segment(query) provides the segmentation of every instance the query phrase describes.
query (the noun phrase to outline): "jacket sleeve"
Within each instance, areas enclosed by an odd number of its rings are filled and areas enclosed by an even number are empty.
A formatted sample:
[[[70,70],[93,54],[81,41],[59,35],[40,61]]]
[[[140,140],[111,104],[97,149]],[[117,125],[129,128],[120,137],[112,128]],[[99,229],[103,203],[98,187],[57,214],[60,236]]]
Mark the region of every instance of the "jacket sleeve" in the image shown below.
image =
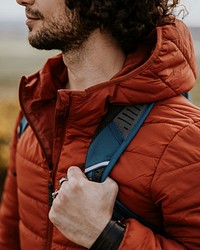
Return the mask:
[[[122,250],[176,250],[181,250],[185,249],[190,250],[200,250],[200,238],[199,234],[200,228],[200,201],[199,197],[200,191],[200,122],[195,122],[186,127],[181,129],[175,136],[165,149],[159,162],[151,184],[151,193],[154,204],[162,210],[164,227],[168,237],[166,238],[160,235],[156,235],[148,228],[142,225],[134,219],[130,219],[126,221],[127,228],[119,249]]]
[[[17,127],[18,122],[20,119],[20,115],[19,117],[16,126],[14,136],[11,145],[9,166],[5,183],[4,187],[4,191],[2,197],[0,209],[0,249],[3,250],[18,250],[20,249],[19,238],[18,223],[19,225],[18,205],[17,190],[17,186],[15,166],[15,156],[17,141],[18,140]]]

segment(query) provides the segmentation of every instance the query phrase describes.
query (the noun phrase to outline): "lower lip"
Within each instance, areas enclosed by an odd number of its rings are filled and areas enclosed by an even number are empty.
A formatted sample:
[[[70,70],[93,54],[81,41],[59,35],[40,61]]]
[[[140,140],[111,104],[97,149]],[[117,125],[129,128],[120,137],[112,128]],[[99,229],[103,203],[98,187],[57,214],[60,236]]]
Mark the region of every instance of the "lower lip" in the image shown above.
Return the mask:
[[[27,19],[26,21],[26,25],[29,26],[34,22],[40,20],[38,19]]]

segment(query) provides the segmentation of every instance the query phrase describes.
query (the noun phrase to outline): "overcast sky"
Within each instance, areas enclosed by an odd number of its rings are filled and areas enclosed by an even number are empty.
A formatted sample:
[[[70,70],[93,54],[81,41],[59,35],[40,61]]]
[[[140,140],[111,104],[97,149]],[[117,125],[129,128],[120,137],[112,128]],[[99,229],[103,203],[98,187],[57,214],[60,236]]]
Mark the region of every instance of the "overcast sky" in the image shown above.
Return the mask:
[[[24,9],[24,8],[18,5],[15,0],[2,0],[1,4],[0,13],[0,21],[3,20],[25,20]],[[189,15],[184,19],[187,25],[188,24],[190,26],[199,26],[200,28],[200,0],[181,0],[181,2],[185,4],[189,12]]]

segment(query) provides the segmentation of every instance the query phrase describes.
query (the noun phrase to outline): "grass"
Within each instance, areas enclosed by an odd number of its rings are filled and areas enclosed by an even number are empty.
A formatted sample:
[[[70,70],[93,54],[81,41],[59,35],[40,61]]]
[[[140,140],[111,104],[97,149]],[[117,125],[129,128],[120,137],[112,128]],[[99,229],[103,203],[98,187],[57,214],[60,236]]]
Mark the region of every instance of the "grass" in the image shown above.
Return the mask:
[[[17,113],[19,108],[17,100],[13,100],[3,101],[1,99],[0,104],[0,116],[1,120],[0,133],[0,198],[2,191],[3,185],[5,178],[7,169],[6,167],[8,164],[9,151],[9,147],[11,139],[11,136],[13,129]]]

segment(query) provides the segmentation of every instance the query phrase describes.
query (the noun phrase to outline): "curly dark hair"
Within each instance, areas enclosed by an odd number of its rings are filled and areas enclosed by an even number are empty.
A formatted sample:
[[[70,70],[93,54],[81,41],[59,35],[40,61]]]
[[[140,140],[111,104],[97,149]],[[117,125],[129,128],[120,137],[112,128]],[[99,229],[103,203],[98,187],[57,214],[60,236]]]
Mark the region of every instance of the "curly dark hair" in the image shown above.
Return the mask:
[[[92,31],[97,28],[110,32],[117,40],[126,54],[127,53],[132,52],[135,48],[138,42],[152,31],[156,26],[165,24],[170,21],[173,17],[173,10],[179,2],[179,0],[65,0],[67,7],[72,10],[74,9],[78,13],[80,18],[80,22],[84,23],[88,30],[88,31]]]

